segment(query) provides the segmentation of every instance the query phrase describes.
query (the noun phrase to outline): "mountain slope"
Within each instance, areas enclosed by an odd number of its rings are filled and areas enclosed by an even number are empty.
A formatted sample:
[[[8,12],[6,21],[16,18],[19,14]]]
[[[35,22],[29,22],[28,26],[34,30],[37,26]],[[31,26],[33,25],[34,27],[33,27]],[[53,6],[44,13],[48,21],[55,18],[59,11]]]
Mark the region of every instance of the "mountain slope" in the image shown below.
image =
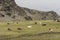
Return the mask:
[[[53,20],[58,18],[58,17],[57,13],[53,11],[49,11],[47,12],[35,10],[22,7],[17,6],[17,3],[16,5],[15,0],[0,0],[0,21],[18,21],[31,20]]]

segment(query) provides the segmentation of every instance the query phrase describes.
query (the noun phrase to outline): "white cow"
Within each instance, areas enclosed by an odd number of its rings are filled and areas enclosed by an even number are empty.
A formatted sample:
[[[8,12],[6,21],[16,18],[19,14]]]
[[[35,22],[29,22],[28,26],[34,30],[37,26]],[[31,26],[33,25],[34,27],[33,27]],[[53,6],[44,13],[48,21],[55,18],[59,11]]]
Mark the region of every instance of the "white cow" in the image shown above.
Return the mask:
[[[40,26],[42,23],[43,22],[39,22]]]
[[[26,27],[28,28],[32,28],[32,25],[28,26]]]
[[[52,32],[54,30],[51,28],[49,28],[49,32]]]

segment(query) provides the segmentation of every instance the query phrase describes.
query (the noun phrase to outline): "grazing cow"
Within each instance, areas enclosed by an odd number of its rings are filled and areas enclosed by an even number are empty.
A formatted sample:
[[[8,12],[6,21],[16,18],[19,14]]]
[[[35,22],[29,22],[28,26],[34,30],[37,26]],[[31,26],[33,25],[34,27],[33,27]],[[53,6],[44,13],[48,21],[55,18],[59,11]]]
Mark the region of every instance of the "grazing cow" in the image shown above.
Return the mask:
[[[17,22],[16,22],[17,24],[19,23]]]
[[[34,23],[37,24],[37,22]]]
[[[29,28],[32,28],[31,24],[30,26],[26,26]]]
[[[40,26],[42,23],[43,22],[39,22]]]
[[[9,25],[11,23],[6,23]]]
[[[23,30],[21,28],[17,28],[17,30]]]
[[[12,31],[9,27],[8,30],[8,31]]]
[[[57,20],[57,22],[60,22],[60,20]]]
[[[51,28],[49,28],[49,32],[52,32],[54,30]]]
[[[42,26],[46,26],[46,24],[42,24]]]

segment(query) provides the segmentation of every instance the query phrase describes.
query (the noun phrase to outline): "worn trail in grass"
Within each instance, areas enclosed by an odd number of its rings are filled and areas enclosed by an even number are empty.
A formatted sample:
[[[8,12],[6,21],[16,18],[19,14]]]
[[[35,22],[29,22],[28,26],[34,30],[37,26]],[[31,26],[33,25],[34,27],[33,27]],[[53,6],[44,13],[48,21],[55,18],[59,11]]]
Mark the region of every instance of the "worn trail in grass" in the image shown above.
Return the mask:
[[[56,39],[54,40],[58,39],[59,40],[60,38],[60,32],[46,32],[44,33],[34,34],[30,35],[32,34],[27,34],[15,36],[14,37],[10,35],[0,36],[0,40],[29,40],[27,39],[32,40],[43,40],[41,39],[45,40],[49,40],[48,39],[50,40],[53,39],[51,40]]]

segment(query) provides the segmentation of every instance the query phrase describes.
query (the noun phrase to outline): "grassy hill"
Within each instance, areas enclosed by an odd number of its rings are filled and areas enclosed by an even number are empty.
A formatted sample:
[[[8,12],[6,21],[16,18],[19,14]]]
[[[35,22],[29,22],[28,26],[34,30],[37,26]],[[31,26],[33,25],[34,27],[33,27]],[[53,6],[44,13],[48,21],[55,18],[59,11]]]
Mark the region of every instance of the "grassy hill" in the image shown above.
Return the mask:
[[[52,11],[46,11],[48,12],[44,11],[40,11],[32,9],[21,7],[17,6],[17,3],[16,5],[15,0],[0,0],[0,40],[60,40],[60,21],[58,22],[55,20],[58,19],[60,20],[60,17],[56,12]],[[29,26],[31,27],[28,27]]]
[[[4,22],[0,23],[0,40],[60,40],[60,22],[58,22],[51,20],[45,20],[47,21],[43,20],[42,21],[27,21],[23,22],[25,21],[21,22],[18,22],[18,25],[17,22],[9,22],[11,24],[7,24],[8,22]],[[52,28],[53,30],[51,33],[49,30],[49,28]],[[32,28],[28,28],[27,26],[30,26],[31,24]],[[44,26],[43,26],[41,25],[43,24],[47,24]],[[18,28],[21,28],[21,30],[18,30]],[[8,30],[9,27],[11,30]],[[37,24],[34,23],[37,22]],[[43,23],[41,24],[39,22]]]

